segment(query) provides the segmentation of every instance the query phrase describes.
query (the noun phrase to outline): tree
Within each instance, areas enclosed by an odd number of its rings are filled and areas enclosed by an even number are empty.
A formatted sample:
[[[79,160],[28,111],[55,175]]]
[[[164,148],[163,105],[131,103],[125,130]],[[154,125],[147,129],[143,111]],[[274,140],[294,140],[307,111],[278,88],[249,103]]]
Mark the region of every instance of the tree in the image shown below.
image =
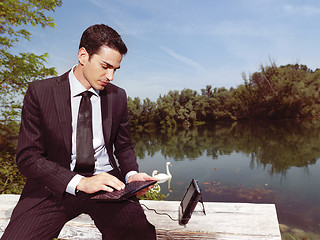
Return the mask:
[[[246,87],[250,93],[249,97],[250,101],[247,112],[250,114],[250,118],[259,119],[268,119],[272,120],[277,119],[298,119],[315,117],[319,116],[319,112],[320,108],[319,103],[319,98],[320,80],[318,71],[314,72],[305,65],[291,64],[278,67],[273,63],[271,66],[261,66],[261,71],[253,73],[246,82]]]
[[[130,119],[130,124],[135,127],[139,126],[139,125],[141,121],[141,117],[142,107],[141,102],[139,97],[134,97],[136,98],[132,99],[129,97],[128,98],[128,111]]]
[[[39,24],[42,28],[55,26],[53,18],[45,16],[46,12],[54,11],[56,7],[63,5],[61,0],[1,0],[0,3],[0,162],[3,164],[0,172],[0,193],[11,193],[20,194],[25,180],[16,167],[14,154],[16,149],[16,138],[18,130],[18,125],[17,121],[22,105],[22,98],[27,88],[29,82],[47,77],[47,76],[56,75],[55,69],[45,67],[46,61],[48,54],[37,55],[33,53],[22,52],[18,54],[14,54],[16,44],[18,43],[19,39],[26,39],[30,41],[31,33],[24,28],[31,25],[35,27]]]
[[[22,52],[17,55],[12,53],[20,38],[30,40],[31,33],[24,28],[31,24],[34,28],[39,25],[44,28],[47,27],[55,27],[54,19],[45,15],[46,12],[54,11],[56,7],[62,6],[62,0],[8,0],[0,2],[0,97],[0,118],[3,122],[2,127],[7,130],[12,129],[10,125],[18,118],[22,104],[22,97],[27,89],[28,83],[37,80],[50,76],[56,75],[55,68],[48,68],[44,65],[47,63],[48,54],[37,55],[33,53]]]

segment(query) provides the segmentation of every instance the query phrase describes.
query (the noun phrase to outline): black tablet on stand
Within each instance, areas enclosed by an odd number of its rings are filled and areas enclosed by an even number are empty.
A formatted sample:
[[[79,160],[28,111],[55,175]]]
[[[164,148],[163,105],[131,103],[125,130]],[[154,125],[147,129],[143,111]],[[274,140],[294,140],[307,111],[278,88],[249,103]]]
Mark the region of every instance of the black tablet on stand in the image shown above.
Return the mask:
[[[203,203],[201,191],[199,186],[197,180],[193,179],[192,180],[184,196],[181,201],[179,208],[179,224],[182,225],[186,225],[191,217],[192,214],[198,202],[202,202],[203,211],[204,215],[205,213],[204,205]]]

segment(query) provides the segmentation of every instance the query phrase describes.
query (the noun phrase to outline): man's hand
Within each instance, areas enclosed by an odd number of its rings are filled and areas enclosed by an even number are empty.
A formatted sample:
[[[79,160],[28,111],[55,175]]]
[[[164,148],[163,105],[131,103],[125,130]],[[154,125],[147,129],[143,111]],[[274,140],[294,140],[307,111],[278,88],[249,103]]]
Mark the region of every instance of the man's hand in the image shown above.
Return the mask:
[[[77,186],[77,190],[82,191],[89,194],[95,193],[102,190],[103,191],[113,192],[113,189],[119,190],[124,189],[125,185],[124,183],[119,180],[119,179],[112,175],[107,173],[102,173],[89,177],[85,177],[81,179]]]
[[[159,179],[150,176],[145,173],[137,173],[135,174],[130,176],[127,181],[129,184],[129,182],[138,181],[144,181],[153,180],[157,180]],[[149,187],[142,190],[135,194],[138,196],[144,195],[147,191],[153,188],[153,185],[149,186]]]

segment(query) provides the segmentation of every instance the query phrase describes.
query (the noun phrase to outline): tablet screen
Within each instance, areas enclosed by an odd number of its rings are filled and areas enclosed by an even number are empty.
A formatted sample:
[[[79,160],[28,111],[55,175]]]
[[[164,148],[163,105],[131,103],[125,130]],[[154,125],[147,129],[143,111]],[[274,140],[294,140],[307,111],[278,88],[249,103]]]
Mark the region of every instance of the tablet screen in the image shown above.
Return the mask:
[[[179,225],[183,225],[187,224],[197,204],[201,198],[201,192],[197,181],[193,179],[190,184],[180,204],[179,211]]]

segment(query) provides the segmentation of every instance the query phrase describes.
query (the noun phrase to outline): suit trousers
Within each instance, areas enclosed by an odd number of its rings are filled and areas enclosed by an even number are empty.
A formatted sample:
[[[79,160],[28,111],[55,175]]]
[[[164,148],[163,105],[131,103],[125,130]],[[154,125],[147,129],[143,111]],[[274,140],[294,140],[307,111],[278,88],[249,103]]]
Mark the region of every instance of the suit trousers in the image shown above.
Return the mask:
[[[58,236],[65,223],[83,213],[87,213],[93,219],[96,226],[102,234],[102,239],[119,239],[123,240],[128,239],[156,239],[154,226],[148,222],[141,206],[137,200],[133,202],[125,201],[117,203],[103,202],[97,202],[90,199],[91,195],[80,192],[75,196],[69,194],[61,201],[57,201],[53,195],[28,211],[15,218],[9,224],[4,234],[1,239],[37,240],[52,239]]]
[[[10,239],[29,240],[51,240],[58,236],[65,223],[69,221],[83,213],[88,214],[93,220],[96,226],[102,234],[102,239],[107,240],[133,240],[138,239],[148,240],[156,239],[155,227],[149,223],[139,202],[136,197],[131,198],[130,201],[114,202],[103,202],[95,201],[90,199],[93,195],[87,194],[83,192],[79,192],[75,195],[66,193],[62,200],[58,199],[52,195],[32,208],[18,216],[12,217],[1,239],[2,240]],[[114,175],[114,171],[109,172]]]

